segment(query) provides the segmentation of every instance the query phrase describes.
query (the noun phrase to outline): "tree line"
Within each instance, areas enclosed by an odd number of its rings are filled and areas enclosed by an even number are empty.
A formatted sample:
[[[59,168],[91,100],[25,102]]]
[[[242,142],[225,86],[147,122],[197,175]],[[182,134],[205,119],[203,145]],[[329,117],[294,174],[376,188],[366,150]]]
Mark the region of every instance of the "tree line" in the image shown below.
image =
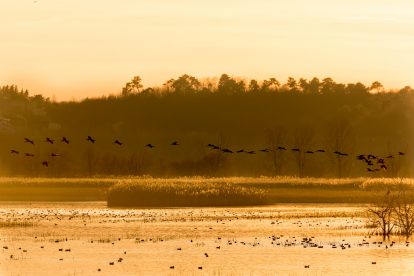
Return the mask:
[[[289,78],[284,84],[273,78],[261,81],[241,79],[224,74],[216,79],[198,79],[187,74],[167,81],[160,87],[144,87],[139,76],[126,83],[119,94],[86,99],[79,101],[56,102],[39,95],[32,95],[14,85],[0,87],[0,175],[50,176],[125,175],[180,176],[186,175],[231,176],[288,175],[322,177],[348,177],[373,175],[352,156],[359,154],[389,155],[399,151],[406,152],[404,156],[390,160],[386,171],[379,172],[374,176],[412,176],[412,156],[410,152],[413,130],[413,119],[414,89],[407,87],[393,91],[385,90],[379,81],[368,86],[358,82],[349,84],[337,83],[330,78],[309,80]],[[325,149],[327,154],[315,155],[297,154],[273,150],[252,155],[229,155],[206,147],[210,143],[228,148],[257,150],[282,146],[306,150]],[[70,137],[71,145],[53,144],[45,143],[45,136],[59,139],[63,136]],[[11,147],[35,154],[35,159],[9,155]],[[51,152],[59,153],[60,157],[53,160],[47,170],[37,162],[48,157]],[[23,142],[23,137],[29,137],[37,141],[35,148]],[[96,146],[84,142],[87,135],[97,138]],[[339,157],[334,151],[350,153],[349,158]],[[180,141],[180,147],[168,147],[172,140]],[[124,142],[121,148],[112,143],[116,138]],[[153,150],[144,146],[149,143],[156,145]]]

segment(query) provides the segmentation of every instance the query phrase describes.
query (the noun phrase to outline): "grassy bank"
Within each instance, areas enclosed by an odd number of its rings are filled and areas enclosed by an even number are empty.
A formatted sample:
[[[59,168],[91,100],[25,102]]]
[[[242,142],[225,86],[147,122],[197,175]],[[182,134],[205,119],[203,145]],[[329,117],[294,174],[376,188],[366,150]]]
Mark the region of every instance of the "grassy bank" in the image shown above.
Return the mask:
[[[279,177],[272,178],[268,177],[252,178],[237,177],[227,178],[204,178],[200,177],[163,179],[143,177],[119,178],[98,178],[0,178],[0,201],[101,201],[108,200],[108,205],[113,206],[200,206],[247,205],[283,203],[369,203],[388,190],[397,191],[403,188],[407,190],[410,198],[414,201],[414,179],[386,178],[359,178],[337,179],[309,178]]]

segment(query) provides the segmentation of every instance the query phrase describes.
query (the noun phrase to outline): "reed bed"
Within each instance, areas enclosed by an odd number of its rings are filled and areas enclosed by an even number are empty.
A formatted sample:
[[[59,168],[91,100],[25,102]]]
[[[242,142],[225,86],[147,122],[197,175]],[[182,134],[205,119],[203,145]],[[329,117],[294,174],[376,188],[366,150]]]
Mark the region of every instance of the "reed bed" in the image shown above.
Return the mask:
[[[179,206],[179,201],[193,202],[191,206],[215,206],[248,204],[251,199],[251,204],[276,203],[368,203],[375,202],[376,198],[388,190],[394,191],[405,190],[409,198],[414,202],[414,179],[404,178],[314,178],[279,177],[231,177],[211,178],[199,177],[157,178],[145,176],[141,177],[102,177],[80,178],[0,178],[0,201],[107,201],[110,206],[134,206],[138,203],[122,203],[122,198],[126,198],[128,202],[133,202],[140,198],[141,202],[148,202],[141,206]],[[124,194],[124,190],[130,194]]]
[[[257,188],[249,188],[229,183],[200,183],[164,182],[142,182],[124,180],[110,188],[108,194],[108,206],[116,206],[163,207],[184,207],[207,206],[236,206],[257,205],[270,204],[264,190]]]

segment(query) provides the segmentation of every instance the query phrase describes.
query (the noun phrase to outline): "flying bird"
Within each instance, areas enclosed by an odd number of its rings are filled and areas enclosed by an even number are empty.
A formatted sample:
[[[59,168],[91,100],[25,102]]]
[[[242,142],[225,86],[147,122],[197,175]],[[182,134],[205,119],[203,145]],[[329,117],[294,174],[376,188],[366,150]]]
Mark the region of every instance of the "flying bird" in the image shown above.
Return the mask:
[[[399,155],[405,155],[405,153],[403,152],[398,152]]]
[[[252,150],[250,151],[245,152],[248,154],[256,154],[255,151]]]
[[[308,154],[313,154],[315,152],[311,151],[307,150],[309,151],[304,152]]]
[[[29,143],[33,145],[34,145],[34,141],[30,139],[25,137],[25,139],[24,137],[25,143]]]
[[[49,162],[47,161],[43,161],[42,164],[42,166],[47,167],[49,166]]]
[[[47,136],[45,141],[48,143],[53,144],[54,144],[54,140],[48,137]]]
[[[51,153],[50,156],[53,157],[57,157],[61,155],[56,153],[55,153]]]
[[[236,151],[236,153],[241,153],[245,152],[244,149],[239,149],[241,150]]]
[[[286,148],[282,146],[278,146],[278,148],[276,149],[281,150],[286,150]]]
[[[28,157],[33,157],[36,155],[29,153],[25,153],[25,156]]]
[[[267,152],[265,153],[269,152],[269,149],[267,148],[259,150],[262,152]]]
[[[97,141],[90,136],[87,136],[86,140],[89,142],[94,143]]]
[[[174,141],[169,145],[176,146],[181,145],[177,142],[179,141]]]
[[[12,153],[10,154],[19,154],[19,151],[13,149],[9,151]]]
[[[227,148],[221,150],[225,153],[232,153],[234,152],[229,149],[225,149]]]
[[[300,149],[296,148],[294,148],[290,150],[297,152],[300,152]]]
[[[113,143],[118,145],[121,146],[124,144],[118,140],[115,140]]]
[[[62,137],[61,142],[64,143],[69,144],[69,140],[65,137]]]
[[[156,147],[155,146],[151,144],[147,144],[146,146],[145,144],[145,147],[152,148]]]
[[[319,149],[315,152],[324,153],[326,151],[322,149]]]

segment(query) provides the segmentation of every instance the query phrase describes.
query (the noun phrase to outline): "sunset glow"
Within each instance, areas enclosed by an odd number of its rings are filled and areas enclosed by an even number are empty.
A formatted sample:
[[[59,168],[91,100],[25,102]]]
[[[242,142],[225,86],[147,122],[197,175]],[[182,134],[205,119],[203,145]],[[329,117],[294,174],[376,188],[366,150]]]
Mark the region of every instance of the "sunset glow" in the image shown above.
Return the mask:
[[[15,84],[34,93],[39,93],[62,100],[119,93],[122,86],[134,75],[141,75],[145,86],[162,85],[165,80],[187,73],[199,78],[216,77],[223,73],[235,76],[263,79],[273,76],[284,82],[288,76],[310,78],[314,76],[321,78],[329,76],[341,82],[361,81],[368,84],[380,79],[386,88],[400,88],[406,85],[413,85],[412,73],[414,69],[414,3],[409,1],[327,1],[323,0],[311,1],[298,0],[292,1],[212,1],[204,2],[183,0],[179,1],[158,0],[154,1],[123,1],[39,0],[5,1],[0,3],[3,14],[0,19],[2,42],[0,46],[0,84]]]

